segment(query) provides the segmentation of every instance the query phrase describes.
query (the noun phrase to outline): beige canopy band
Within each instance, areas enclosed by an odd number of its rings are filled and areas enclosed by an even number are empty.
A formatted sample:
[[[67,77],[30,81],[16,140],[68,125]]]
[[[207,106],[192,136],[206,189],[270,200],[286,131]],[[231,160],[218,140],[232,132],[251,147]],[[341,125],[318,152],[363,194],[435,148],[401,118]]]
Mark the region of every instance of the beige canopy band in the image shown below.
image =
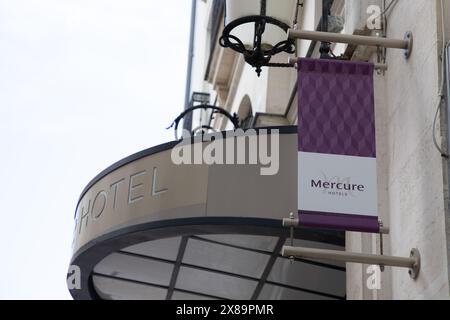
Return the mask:
[[[420,269],[420,254],[417,248],[410,249],[410,257],[400,257],[372,254],[358,253],[342,251],[318,249],[314,248],[294,247],[292,241],[290,246],[283,246],[282,251],[282,256],[290,258],[325,260],[353,263],[369,264],[378,265],[383,268],[387,266],[408,268],[410,277],[413,279],[417,279]],[[294,219],[291,213],[291,217],[283,219],[283,226],[291,228],[291,238],[293,233],[293,228],[299,226],[299,219]],[[380,234],[389,234],[389,228],[385,227],[384,228],[380,222]]]
[[[409,58],[413,47],[413,37],[411,32],[406,32],[403,39],[391,39],[373,36],[368,36],[352,35],[336,33],[313,31],[300,30],[294,29],[288,29],[288,37],[291,39],[297,39],[317,41],[339,43],[345,43],[355,45],[375,46],[387,48],[403,49],[405,58]]]
[[[388,65],[386,64],[375,63],[374,66],[375,70],[386,71],[387,71],[388,67]],[[296,67],[296,66],[298,59],[299,58],[293,57],[289,57],[288,60],[288,64],[290,64],[292,66]]]

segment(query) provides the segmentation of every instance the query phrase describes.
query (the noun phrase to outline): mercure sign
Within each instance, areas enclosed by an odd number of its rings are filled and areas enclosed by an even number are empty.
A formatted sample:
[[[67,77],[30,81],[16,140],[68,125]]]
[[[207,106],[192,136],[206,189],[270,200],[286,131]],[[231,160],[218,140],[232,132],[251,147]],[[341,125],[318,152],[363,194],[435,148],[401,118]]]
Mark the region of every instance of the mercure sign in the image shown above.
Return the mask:
[[[304,226],[366,232],[379,232],[377,201],[377,187],[373,75],[373,63],[331,60],[299,59],[298,64],[299,75],[298,82],[298,209],[300,225]]]

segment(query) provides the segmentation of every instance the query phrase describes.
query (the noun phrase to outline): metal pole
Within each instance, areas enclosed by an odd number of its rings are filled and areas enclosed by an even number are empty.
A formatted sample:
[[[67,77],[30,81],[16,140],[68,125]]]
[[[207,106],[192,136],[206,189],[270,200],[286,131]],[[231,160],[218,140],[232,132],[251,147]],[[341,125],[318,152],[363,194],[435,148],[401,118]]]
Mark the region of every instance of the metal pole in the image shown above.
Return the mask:
[[[420,269],[420,255],[417,249],[412,249],[411,254],[409,258],[380,255],[369,254],[330,250],[296,247],[288,246],[284,246],[282,250],[282,255],[285,257],[289,257],[293,256],[297,258],[300,258],[337,261],[355,263],[369,264],[409,268],[411,277],[416,278]]]
[[[365,36],[355,35],[341,34],[326,32],[311,31],[290,29],[288,31],[288,37],[290,38],[319,41],[325,41],[343,43],[358,45],[379,46],[391,48],[406,49],[408,48],[408,41],[402,40],[382,38],[381,37]]]
[[[401,40],[397,39],[389,39],[380,37],[368,36],[353,35],[333,33],[328,32],[308,31],[303,30],[289,29],[288,32],[288,37],[292,39],[300,39],[318,41],[324,41],[340,43],[344,43],[356,45],[377,46],[391,48],[403,49],[407,51],[407,55],[408,57],[412,48],[412,35],[409,31],[405,35],[405,39]]]
[[[190,26],[189,46],[188,53],[187,73],[186,78],[185,99],[185,103],[184,108],[185,110],[191,107],[191,91],[192,71],[194,55],[194,42],[196,19],[196,0],[192,0]],[[190,131],[192,130],[192,115],[188,115],[183,124],[183,128]]]
[[[330,13],[332,2],[333,1],[327,0],[322,0],[322,16],[321,27],[321,31],[328,32],[328,17]],[[320,56],[321,59],[326,59],[330,58],[330,54],[329,54],[331,50],[330,47],[330,42],[328,41],[322,41],[319,50],[321,55]]]
[[[375,63],[374,64],[374,69],[377,70],[386,71],[388,70],[388,66],[387,64]],[[298,59],[299,58],[289,57],[288,60],[288,64],[289,64],[293,66],[297,63]]]
[[[298,227],[300,226],[300,222],[299,219],[284,218],[282,221],[283,228],[284,227]],[[389,227],[384,226],[380,226],[380,233],[383,234],[389,234],[390,230]]]
[[[446,82],[446,89],[445,98],[447,106],[447,141],[448,144],[447,149],[447,155],[450,151],[450,41],[446,46],[445,55],[445,59],[442,63],[446,64],[445,65],[446,70],[444,75],[444,79],[441,80]],[[450,180],[450,166],[448,171],[449,177],[449,182]]]

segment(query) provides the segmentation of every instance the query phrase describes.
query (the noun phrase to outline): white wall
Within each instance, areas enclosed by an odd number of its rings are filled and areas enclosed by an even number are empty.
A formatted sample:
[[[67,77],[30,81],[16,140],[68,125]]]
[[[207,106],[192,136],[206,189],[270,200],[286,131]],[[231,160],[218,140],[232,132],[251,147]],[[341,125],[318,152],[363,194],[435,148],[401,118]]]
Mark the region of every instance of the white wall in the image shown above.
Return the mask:
[[[351,265],[347,271],[348,299],[372,298],[417,299],[449,299],[447,254],[444,205],[444,192],[442,162],[439,152],[434,148],[432,140],[432,125],[436,107],[438,87],[438,42],[436,1],[424,0],[405,1],[400,0],[389,17],[388,38],[402,38],[405,31],[410,30],[414,35],[414,47],[410,60],[405,60],[399,50],[387,49],[387,62],[389,69],[384,76],[375,76],[377,101],[376,100],[378,167],[380,203],[379,208],[384,221],[389,223],[392,232],[386,238],[387,253],[398,256],[408,256],[411,248],[415,247],[420,250],[422,266],[419,278],[413,281],[405,269],[395,268],[383,274],[383,285],[382,290],[364,295],[365,284],[361,279],[361,270]],[[348,234],[347,239],[348,250],[360,247],[363,242],[358,235]]]

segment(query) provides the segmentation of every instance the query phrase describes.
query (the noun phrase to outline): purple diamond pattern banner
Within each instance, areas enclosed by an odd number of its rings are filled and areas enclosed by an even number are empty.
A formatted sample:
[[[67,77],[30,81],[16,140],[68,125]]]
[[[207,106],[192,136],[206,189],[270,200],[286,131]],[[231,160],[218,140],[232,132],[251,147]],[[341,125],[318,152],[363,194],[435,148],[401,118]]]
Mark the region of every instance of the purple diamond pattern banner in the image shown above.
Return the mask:
[[[298,166],[299,174],[298,207],[300,224],[304,226],[366,232],[379,232],[377,210],[376,161],[373,67],[372,63],[335,60],[321,60],[301,58],[298,62],[298,141],[299,161]]]

